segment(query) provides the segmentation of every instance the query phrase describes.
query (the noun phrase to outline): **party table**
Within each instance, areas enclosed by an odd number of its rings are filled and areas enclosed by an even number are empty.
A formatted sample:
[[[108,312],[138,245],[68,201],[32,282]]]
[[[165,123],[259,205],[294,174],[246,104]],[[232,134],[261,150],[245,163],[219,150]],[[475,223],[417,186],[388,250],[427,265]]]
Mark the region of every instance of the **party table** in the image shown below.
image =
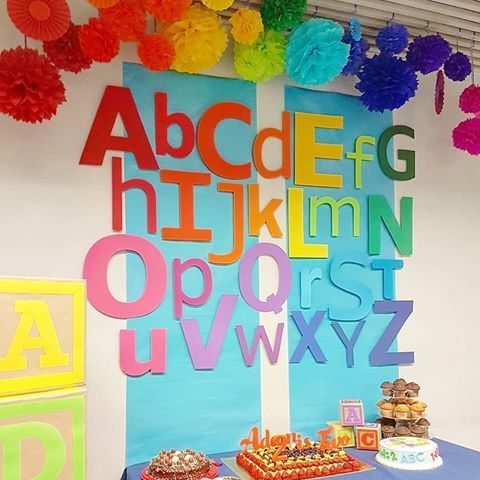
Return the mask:
[[[351,448],[346,450],[352,455],[369,464],[375,467],[375,470],[366,471],[353,474],[349,474],[348,479],[369,480],[469,480],[480,479],[480,452],[479,452],[438,439],[434,440],[439,446],[444,465],[435,470],[420,472],[408,472],[389,469],[378,464],[374,459],[377,452],[363,451]],[[121,480],[141,480],[141,471],[149,464],[145,463],[131,466],[126,469],[123,474]],[[236,452],[226,452],[209,455],[213,460],[219,460],[235,456]],[[219,476],[237,475],[225,465],[219,466]],[[332,478],[344,478],[343,474]]]

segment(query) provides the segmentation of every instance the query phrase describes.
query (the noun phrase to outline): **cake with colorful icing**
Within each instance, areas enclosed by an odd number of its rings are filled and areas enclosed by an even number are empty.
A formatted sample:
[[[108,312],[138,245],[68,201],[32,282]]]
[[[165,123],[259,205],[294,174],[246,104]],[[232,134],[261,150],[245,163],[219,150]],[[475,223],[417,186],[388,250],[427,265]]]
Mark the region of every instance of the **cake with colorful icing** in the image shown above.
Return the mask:
[[[271,480],[304,479],[315,478],[352,472],[360,470],[361,466],[358,460],[340,449],[322,451],[320,442],[315,442],[308,448],[299,450],[295,444],[289,444],[279,453],[278,447],[262,448],[255,450],[244,450],[237,455],[237,464],[256,480]]]
[[[380,442],[380,450],[376,457],[377,462],[387,467],[402,470],[428,470],[438,468],[444,463],[440,456],[438,446],[435,442],[427,439],[410,437],[397,437],[395,438],[389,438],[385,439]]]

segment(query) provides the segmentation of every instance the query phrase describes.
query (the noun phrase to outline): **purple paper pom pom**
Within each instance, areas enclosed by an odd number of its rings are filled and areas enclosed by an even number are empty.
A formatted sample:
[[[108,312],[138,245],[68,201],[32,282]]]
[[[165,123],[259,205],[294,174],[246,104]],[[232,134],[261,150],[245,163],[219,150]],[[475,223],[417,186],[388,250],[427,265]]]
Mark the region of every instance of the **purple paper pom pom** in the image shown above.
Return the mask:
[[[468,119],[460,123],[453,131],[453,142],[455,147],[459,149],[467,152],[473,155],[480,155],[480,118],[471,118],[473,119]]]
[[[468,113],[476,114],[480,113],[480,86],[472,84],[465,89],[460,96],[459,105],[460,108],[463,112]]]
[[[409,47],[406,58],[408,64],[416,70],[425,75],[440,69],[450,55],[451,53],[451,47],[447,41],[442,36],[435,34],[436,35],[420,36],[416,37],[412,42]]]
[[[342,75],[346,76],[353,75],[357,75],[359,71],[363,65],[366,59],[369,48],[369,44],[364,38],[359,41],[350,41],[350,51],[347,65],[343,68]]]
[[[398,54],[404,51],[408,45],[409,33],[406,27],[400,24],[390,24],[379,31],[376,41],[376,45],[382,53],[390,55]]]
[[[446,76],[450,79],[454,81],[462,82],[470,75],[472,71],[472,67],[470,59],[464,54],[460,52],[458,52],[451,55],[446,61],[444,65],[444,71]]]
[[[355,87],[362,93],[360,99],[369,111],[382,112],[386,110],[393,110],[401,107],[410,99],[414,97],[418,86],[418,81],[417,76],[413,69],[403,60],[399,58],[381,54],[367,60],[359,74],[359,81]]]

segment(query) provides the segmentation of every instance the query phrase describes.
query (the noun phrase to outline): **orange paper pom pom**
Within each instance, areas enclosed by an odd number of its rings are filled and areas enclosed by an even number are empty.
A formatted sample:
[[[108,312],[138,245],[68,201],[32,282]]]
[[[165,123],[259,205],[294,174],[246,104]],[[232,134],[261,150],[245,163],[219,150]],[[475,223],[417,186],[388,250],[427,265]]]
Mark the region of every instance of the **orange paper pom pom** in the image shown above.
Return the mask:
[[[138,40],[143,36],[147,26],[146,13],[140,0],[121,0],[112,7],[101,10],[101,18],[107,28],[109,28],[121,41],[134,41]]]
[[[91,5],[99,9],[101,9],[108,8],[113,6],[119,2],[119,0],[88,0]]]
[[[187,13],[192,3],[192,0],[144,0],[145,8],[160,21],[165,22],[173,22],[182,19]]]
[[[165,71],[171,66],[175,57],[175,50],[173,44],[161,34],[155,34],[151,35],[146,35],[140,42],[138,46],[138,54],[144,66],[149,69],[155,71]]]
[[[80,45],[86,56],[92,60],[104,63],[109,62],[119,53],[119,40],[110,30],[106,28],[102,21],[95,18],[90,18],[89,23],[80,27],[79,36]]]

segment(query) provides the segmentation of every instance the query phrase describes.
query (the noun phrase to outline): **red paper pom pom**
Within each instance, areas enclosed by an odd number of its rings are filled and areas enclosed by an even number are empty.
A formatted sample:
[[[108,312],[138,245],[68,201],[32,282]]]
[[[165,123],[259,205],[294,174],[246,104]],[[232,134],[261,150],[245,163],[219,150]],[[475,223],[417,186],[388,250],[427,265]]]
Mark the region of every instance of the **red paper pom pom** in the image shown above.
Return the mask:
[[[152,35],[146,35],[140,42],[138,46],[138,55],[144,66],[149,69],[155,71],[163,71],[168,69],[172,65],[175,55],[175,48],[171,42],[161,34],[154,34]]]
[[[143,36],[147,26],[146,13],[140,0],[121,0],[112,7],[101,10],[101,18],[107,28],[109,28],[121,41],[134,41],[138,40]]]
[[[102,21],[95,18],[90,18],[89,23],[80,27],[79,36],[80,45],[85,55],[89,58],[94,61],[106,63],[111,61],[119,52],[119,40],[110,30],[106,28]]]
[[[34,39],[45,41],[55,40],[63,35],[69,27],[70,21],[70,12],[69,7],[65,0],[7,0],[7,6],[8,14],[16,27],[24,34]]]
[[[71,23],[69,28],[65,34],[61,37],[59,39],[43,43],[43,50],[51,62],[58,68],[62,70],[78,73],[82,70],[90,68],[92,62],[84,53],[80,46],[79,35],[80,26]]]
[[[58,71],[48,60],[45,55],[40,55],[36,50],[20,47],[13,49],[5,50],[0,53],[0,112],[10,116],[16,120],[34,123],[49,119],[56,114],[58,106],[65,101],[65,88],[62,82]]]
[[[183,18],[187,13],[192,3],[192,0],[144,0],[145,8],[160,21],[165,22],[174,22]]]
[[[111,7],[116,4],[120,0],[88,0],[90,4],[99,9],[102,9]]]
[[[472,84],[465,89],[462,93],[460,97],[459,105],[461,110],[466,113],[471,113],[476,114],[480,112],[480,86]]]
[[[459,149],[466,151],[472,155],[480,155],[480,118],[471,118],[473,119],[468,119],[460,123],[453,131],[453,136],[454,146]]]

